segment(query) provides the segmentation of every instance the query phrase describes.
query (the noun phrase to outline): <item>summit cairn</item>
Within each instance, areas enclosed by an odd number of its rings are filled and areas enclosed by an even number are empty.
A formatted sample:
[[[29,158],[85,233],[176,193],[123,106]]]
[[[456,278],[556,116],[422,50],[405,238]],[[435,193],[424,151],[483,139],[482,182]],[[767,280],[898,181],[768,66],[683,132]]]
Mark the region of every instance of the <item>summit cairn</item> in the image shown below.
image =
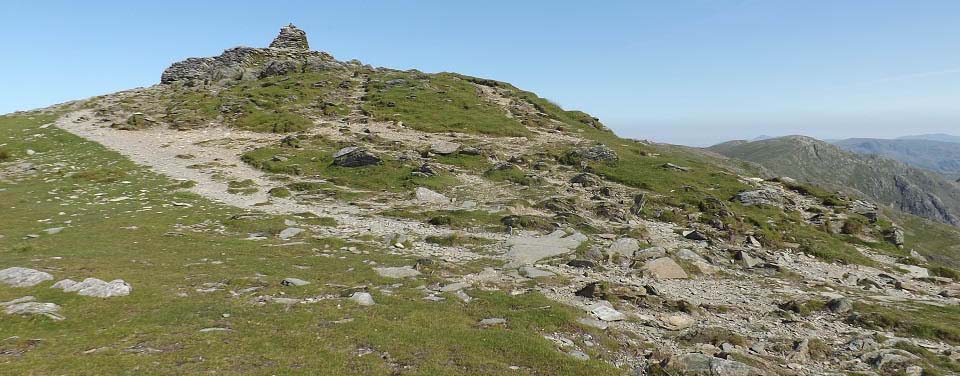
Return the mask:
[[[272,48],[287,49],[291,49],[307,51],[310,50],[305,31],[301,30],[291,23],[289,25],[282,27],[279,34],[272,42],[269,47]]]

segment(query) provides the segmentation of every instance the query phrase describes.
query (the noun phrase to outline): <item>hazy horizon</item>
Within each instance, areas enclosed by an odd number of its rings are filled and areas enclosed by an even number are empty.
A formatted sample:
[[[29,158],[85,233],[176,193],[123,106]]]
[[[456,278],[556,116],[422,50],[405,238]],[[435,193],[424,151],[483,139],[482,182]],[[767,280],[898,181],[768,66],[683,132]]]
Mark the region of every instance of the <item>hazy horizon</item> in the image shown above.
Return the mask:
[[[801,134],[823,139],[859,137],[890,138],[913,134],[955,133],[960,120],[960,52],[953,38],[960,30],[952,15],[960,13],[960,3],[945,1],[913,2],[779,2],[698,0],[666,3],[610,2],[601,7],[574,2],[552,2],[550,6],[495,1],[474,6],[427,1],[412,5],[378,2],[331,4],[289,1],[265,8],[254,2],[234,6],[178,1],[159,4],[45,2],[11,4],[0,18],[0,33],[10,59],[0,60],[0,114],[157,83],[162,69],[185,57],[212,56],[237,45],[265,46],[281,26],[291,22],[307,31],[313,49],[327,51],[342,60],[358,59],[371,65],[431,72],[450,71],[507,81],[571,108],[590,112],[624,137],[698,146],[765,135]]]

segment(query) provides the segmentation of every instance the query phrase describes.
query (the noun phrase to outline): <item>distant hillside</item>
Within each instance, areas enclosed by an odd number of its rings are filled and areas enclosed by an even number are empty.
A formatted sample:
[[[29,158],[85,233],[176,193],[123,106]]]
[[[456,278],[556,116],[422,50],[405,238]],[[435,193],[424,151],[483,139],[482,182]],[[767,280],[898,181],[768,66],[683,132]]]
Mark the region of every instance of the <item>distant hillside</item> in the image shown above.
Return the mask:
[[[960,143],[937,141],[922,139],[879,139],[855,138],[832,142],[836,145],[846,150],[861,154],[873,154],[900,161],[913,166],[926,169],[943,174],[952,180],[960,179]]]
[[[960,143],[960,136],[951,135],[947,134],[925,134],[921,135],[912,135],[900,137],[897,139],[904,140],[925,140],[945,142],[956,143]]]
[[[733,141],[716,145],[707,149],[726,156],[758,163],[775,173],[841,190],[856,191],[879,202],[908,213],[960,227],[960,190],[955,184],[932,172],[909,166],[903,163],[873,155],[861,155],[846,151],[837,146],[812,138],[800,136],[789,136],[755,142]]]

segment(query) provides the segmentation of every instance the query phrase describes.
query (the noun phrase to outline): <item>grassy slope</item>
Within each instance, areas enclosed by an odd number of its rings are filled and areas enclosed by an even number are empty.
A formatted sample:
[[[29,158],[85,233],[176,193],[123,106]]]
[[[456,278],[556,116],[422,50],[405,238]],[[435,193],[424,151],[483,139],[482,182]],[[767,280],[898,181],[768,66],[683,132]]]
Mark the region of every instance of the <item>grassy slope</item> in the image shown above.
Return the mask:
[[[22,266],[48,270],[58,278],[124,279],[135,287],[131,296],[107,299],[83,297],[48,288],[50,281],[33,288],[0,288],[0,302],[29,295],[62,305],[65,322],[33,317],[2,317],[0,327],[4,338],[20,336],[0,342],[2,352],[23,351],[21,355],[0,356],[4,373],[71,373],[79,370],[105,374],[193,374],[205,372],[261,374],[387,374],[391,365],[375,354],[359,357],[354,352],[363,345],[387,352],[395,363],[407,366],[400,374],[517,374],[509,366],[531,367],[541,374],[616,374],[615,370],[598,361],[581,362],[558,352],[540,332],[587,330],[571,324],[576,314],[534,294],[510,297],[503,293],[470,291],[477,299],[466,305],[453,298],[440,302],[427,302],[414,287],[425,282],[409,281],[391,297],[372,291],[379,305],[363,309],[347,301],[329,300],[286,308],[280,305],[253,306],[250,297],[233,298],[225,291],[204,294],[194,291],[204,282],[222,282],[229,291],[264,284],[261,294],[287,293],[291,298],[340,293],[340,289],[327,284],[382,286],[396,282],[379,278],[363,261],[372,260],[382,264],[408,264],[412,262],[376,252],[361,257],[346,252],[339,257],[321,257],[312,249],[337,248],[343,241],[307,239],[308,244],[283,247],[263,247],[275,241],[255,242],[240,240],[248,231],[270,226],[258,223],[234,223],[228,219],[236,211],[172,189],[156,189],[174,184],[97,145],[52,128],[37,128],[51,118],[0,117],[0,144],[18,159],[27,147],[40,152],[30,160],[39,164],[63,162],[83,173],[81,177],[59,178],[51,166],[43,165],[42,174],[15,184],[2,183],[0,227],[0,267]],[[194,225],[207,221],[224,222],[228,233],[179,231],[183,236],[166,236],[177,224]],[[509,319],[506,328],[479,329],[477,320],[495,316]],[[25,241],[23,237],[72,220],[62,233]],[[282,288],[277,283],[288,275],[314,282],[306,287]],[[228,327],[234,331],[199,333],[205,327]],[[193,204],[192,208],[165,206],[172,201]],[[106,199],[122,196],[134,198],[113,203]],[[426,278],[429,282],[442,270],[433,270]],[[332,323],[350,317],[353,322]]]
[[[434,133],[451,131],[484,134],[494,136],[525,136],[530,134],[517,120],[510,118],[495,104],[487,102],[477,95],[477,89],[470,82],[452,74],[426,74],[409,72],[387,72],[373,74],[367,88],[363,109],[379,120],[400,121],[417,130]]]

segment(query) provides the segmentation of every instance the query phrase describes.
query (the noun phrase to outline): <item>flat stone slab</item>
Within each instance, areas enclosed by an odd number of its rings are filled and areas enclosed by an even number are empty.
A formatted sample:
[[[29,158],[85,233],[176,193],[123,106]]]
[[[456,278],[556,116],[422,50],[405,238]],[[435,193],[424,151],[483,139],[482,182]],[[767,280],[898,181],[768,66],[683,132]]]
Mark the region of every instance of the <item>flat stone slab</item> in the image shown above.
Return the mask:
[[[63,320],[65,318],[59,314],[61,307],[54,303],[35,302],[35,297],[31,296],[27,296],[6,302],[0,303],[0,307],[3,307],[4,312],[9,315],[41,315],[57,321]]]
[[[608,305],[604,304],[596,304],[591,306],[589,310],[600,320],[608,322],[615,321],[619,321],[623,320],[627,317],[622,313],[613,308]]]
[[[924,278],[929,277],[929,270],[923,267],[912,265],[900,264],[896,266],[907,271],[905,275],[910,278]]]
[[[448,292],[459,291],[463,289],[467,288],[471,285],[465,282],[454,282],[456,283],[447,284],[440,288],[441,293],[442,292]]]
[[[607,329],[610,325],[606,322],[595,318],[581,318],[577,319],[578,323],[588,326],[603,330]]]
[[[45,281],[52,280],[53,276],[48,273],[32,269],[19,267],[12,267],[6,269],[0,270],[0,283],[13,287],[31,287]]]
[[[643,269],[656,279],[684,279],[688,278],[688,274],[684,271],[682,267],[669,257],[662,257],[649,261],[644,264]]]
[[[132,286],[123,280],[119,279],[108,282],[95,278],[87,278],[78,283],[69,279],[62,280],[56,283],[52,288],[63,289],[64,292],[75,292],[79,295],[86,296],[105,298],[111,297],[126,296],[130,294],[132,290]]]
[[[311,283],[310,282],[297,278],[291,277],[287,277],[289,278],[286,278],[281,281],[281,285],[286,286],[303,286],[308,285]]]
[[[402,266],[400,267],[391,267],[373,268],[380,276],[388,278],[405,278],[410,277],[417,276],[422,273],[410,266]]]
[[[290,227],[281,231],[278,236],[281,239],[286,240],[294,237],[304,232],[305,230],[300,228]]]
[[[503,318],[485,318],[487,319],[483,319],[478,323],[481,325],[487,326],[494,325],[499,325],[504,324],[508,321],[507,320]]]
[[[635,239],[631,238],[620,238],[613,242],[609,247],[607,251],[610,255],[618,254],[624,257],[633,257],[636,251],[638,251],[640,248],[639,242]]]
[[[461,145],[457,143],[444,141],[437,141],[432,144],[430,150],[433,154],[447,155],[455,153],[460,149]]]
[[[511,260],[508,264],[508,267],[518,267],[524,265],[529,265],[543,259],[573,252],[583,241],[587,240],[586,236],[578,232],[568,235],[565,231],[557,230],[550,234],[542,237],[518,236],[510,238],[506,241],[506,245],[511,249],[505,255]]]
[[[530,266],[521,267],[519,271],[522,276],[529,278],[536,278],[551,277],[557,275],[550,271],[543,270]]]
[[[415,190],[415,197],[417,201],[421,203],[434,204],[445,204],[450,203],[451,199],[444,195],[424,187],[417,187]]]

